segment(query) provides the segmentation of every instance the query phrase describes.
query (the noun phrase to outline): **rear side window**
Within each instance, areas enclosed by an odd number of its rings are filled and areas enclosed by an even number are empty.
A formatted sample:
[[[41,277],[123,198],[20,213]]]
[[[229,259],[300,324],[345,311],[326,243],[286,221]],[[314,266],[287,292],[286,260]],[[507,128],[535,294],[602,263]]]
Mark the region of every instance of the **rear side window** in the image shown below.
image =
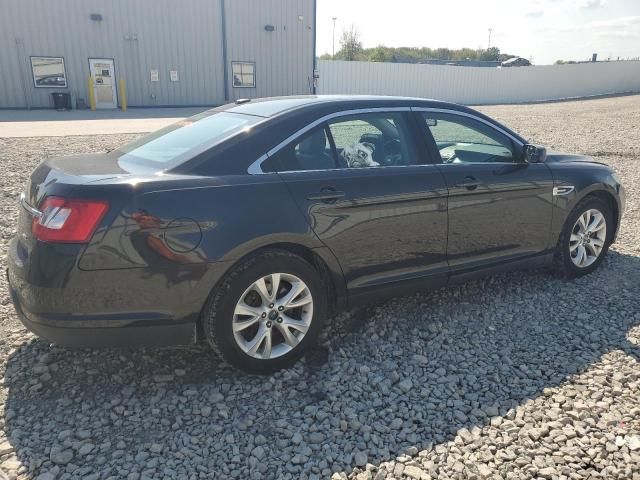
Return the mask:
[[[264,172],[302,171],[335,169],[337,166],[335,159],[327,134],[326,127],[319,127],[304,135],[294,142],[288,145],[275,154],[264,161],[261,167]]]
[[[404,115],[397,113],[365,113],[334,120],[329,123],[329,130],[335,145],[339,165],[343,168],[353,168],[401,166],[416,164],[417,157],[413,149],[412,141],[406,124]]]
[[[416,164],[417,156],[403,115],[394,113],[366,113],[338,118],[303,135],[263,162],[261,166],[263,172],[301,171],[401,166]]]
[[[163,170],[174,167],[192,158],[219,143],[229,137],[250,127],[262,119],[254,116],[224,112],[205,112],[154,132],[120,148],[113,153],[118,156],[118,162],[120,167],[128,171],[136,171],[135,167],[139,167]]]

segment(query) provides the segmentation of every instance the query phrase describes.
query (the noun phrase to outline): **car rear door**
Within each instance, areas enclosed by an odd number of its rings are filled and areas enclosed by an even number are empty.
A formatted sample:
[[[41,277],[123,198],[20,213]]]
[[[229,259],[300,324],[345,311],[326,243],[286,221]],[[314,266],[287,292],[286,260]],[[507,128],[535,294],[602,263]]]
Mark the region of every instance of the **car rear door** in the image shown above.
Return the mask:
[[[278,171],[317,236],[336,256],[342,268],[352,300],[360,295],[364,297],[382,285],[402,291],[420,285],[438,286],[446,283],[448,268],[446,260],[447,208],[447,190],[443,176],[435,165],[423,163],[425,153],[416,144],[416,128],[407,108],[402,111],[353,111],[334,114],[291,142],[263,164],[264,171]]]
[[[550,245],[550,229],[552,217],[552,201],[553,181],[550,169],[542,163],[527,163],[522,160],[522,146],[518,140],[484,119],[461,112],[445,112],[426,109],[418,112],[420,121],[434,150],[441,159],[440,167],[449,189],[449,204],[448,260],[453,274],[464,269],[489,265],[532,256],[548,249]]]

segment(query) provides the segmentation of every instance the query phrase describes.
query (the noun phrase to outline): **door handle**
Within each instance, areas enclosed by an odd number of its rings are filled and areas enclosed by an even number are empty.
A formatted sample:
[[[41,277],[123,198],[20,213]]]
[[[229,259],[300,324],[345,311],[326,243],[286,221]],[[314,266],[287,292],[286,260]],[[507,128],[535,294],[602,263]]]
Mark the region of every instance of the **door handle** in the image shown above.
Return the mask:
[[[472,176],[466,176],[463,181],[455,184],[454,186],[456,187],[465,188],[468,190],[474,190],[480,185],[483,183]]]
[[[345,196],[345,193],[341,191],[338,191],[332,188],[323,188],[317,193],[312,193],[307,196],[307,200],[314,201],[321,201],[327,203],[331,203],[336,201],[336,200]]]

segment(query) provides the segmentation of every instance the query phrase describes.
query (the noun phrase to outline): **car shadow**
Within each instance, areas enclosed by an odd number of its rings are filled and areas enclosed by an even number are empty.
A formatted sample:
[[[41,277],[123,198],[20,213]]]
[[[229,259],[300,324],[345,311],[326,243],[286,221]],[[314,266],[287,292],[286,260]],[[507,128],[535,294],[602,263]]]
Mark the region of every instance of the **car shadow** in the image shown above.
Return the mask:
[[[543,271],[500,275],[446,289],[395,299],[356,313],[341,315],[324,330],[322,343],[293,368],[268,377],[243,374],[220,362],[205,346],[136,350],[69,350],[34,339],[16,349],[8,358],[5,375],[6,398],[4,428],[15,455],[34,475],[52,468],[62,471],[72,465],[83,472],[118,476],[120,461],[110,456],[115,448],[133,456],[159,443],[163,452],[150,453],[166,459],[190,458],[195,466],[220,478],[300,478],[303,472],[320,474],[324,470],[352,472],[363,461],[354,452],[363,452],[370,464],[390,460],[405,452],[420,451],[453,439],[460,429],[487,425],[492,417],[507,415],[512,409],[583,372],[609,352],[618,349],[640,360],[640,347],[629,340],[628,332],[640,324],[640,257],[611,252],[597,273],[571,281],[555,278]],[[72,448],[75,453],[70,465],[56,467],[50,462],[50,448]],[[78,433],[65,441],[60,432],[90,430],[89,439]],[[79,449],[87,441],[95,445],[95,451],[83,457]]]

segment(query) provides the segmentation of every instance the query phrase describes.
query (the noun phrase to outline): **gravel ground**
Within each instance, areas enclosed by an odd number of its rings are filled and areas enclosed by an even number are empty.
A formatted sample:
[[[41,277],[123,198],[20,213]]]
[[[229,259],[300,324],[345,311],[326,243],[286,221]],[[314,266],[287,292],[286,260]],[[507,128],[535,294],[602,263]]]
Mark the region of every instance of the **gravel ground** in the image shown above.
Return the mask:
[[[42,343],[21,327],[9,302],[4,275],[0,280],[0,464],[9,478],[67,479],[220,478],[483,479],[569,479],[640,478],[640,185],[638,132],[640,125],[640,95],[595,100],[523,106],[499,106],[481,108],[536,141],[558,149],[589,154],[613,166],[625,181],[629,201],[618,241],[597,273],[574,281],[559,280],[542,271],[496,276],[457,287],[397,299],[358,313],[341,315],[328,327],[323,344],[295,368],[269,377],[248,376],[228,368],[204,347],[127,350],[74,351]],[[135,136],[0,139],[0,154],[3,170],[0,224],[2,250],[12,236],[16,212],[15,200],[30,170],[47,154],[93,151],[114,146]]]

